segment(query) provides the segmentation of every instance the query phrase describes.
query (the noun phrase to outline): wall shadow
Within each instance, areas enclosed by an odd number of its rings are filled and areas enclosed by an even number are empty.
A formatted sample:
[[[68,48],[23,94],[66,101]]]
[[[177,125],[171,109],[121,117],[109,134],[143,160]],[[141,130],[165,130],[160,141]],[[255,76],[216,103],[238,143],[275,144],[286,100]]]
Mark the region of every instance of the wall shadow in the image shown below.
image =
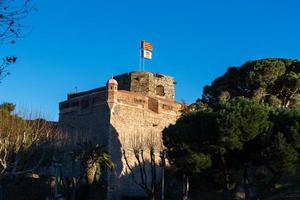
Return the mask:
[[[147,180],[147,187],[150,191],[152,179],[151,165],[149,160],[144,160],[146,161],[139,166],[137,159],[131,156],[127,155],[127,158],[132,160],[130,165],[132,172],[128,167],[124,159],[123,160],[122,144],[119,137],[119,134],[115,128],[111,125],[110,129],[111,139],[110,153],[115,164],[116,168],[114,172],[108,174],[108,199],[119,200],[137,199],[141,200],[148,199],[147,194],[141,186],[142,180],[141,171],[143,174],[144,180]],[[161,192],[161,174],[162,168],[159,163],[160,163],[160,158],[157,154],[155,158],[156,160],[155,169],[156,173],[155,184],[156,186],[157,196],[160,196]],[[149,155],[145,155],[145,157],[150,157],[150,152]],[[144,166],[144,170],[140,166]],[[129,153],[125,151],[126,155]],[[135,164],[132,164],[133,160]]]

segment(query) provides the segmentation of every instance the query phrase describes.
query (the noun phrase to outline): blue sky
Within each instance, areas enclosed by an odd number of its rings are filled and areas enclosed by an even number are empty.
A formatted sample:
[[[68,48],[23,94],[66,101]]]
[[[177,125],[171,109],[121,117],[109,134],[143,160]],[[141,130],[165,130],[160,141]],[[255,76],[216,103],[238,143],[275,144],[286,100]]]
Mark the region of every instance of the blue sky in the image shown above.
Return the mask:
[[[23,22],[34,27],[33,32],[27,37],[19,41],[14,45],[0,45],[0,56],[14,55],[18,57],[18,62],[10,67],[11,76],[7,77],[0,85],[0,102],[8,101],[45,113],[48,119],[58,120],[58,102],[65,100],[68,92],[73,91],[77,85],[79,91],[90,89],[104,85],[107,79],[112,75],[138,70],[139,60],[139,42],[143,39],[150,41],[154,45],[153,60],[146,62],[146,70],[170,75],[176,78],[176,99],[191,103],[200,97],[204,86],[211,83],[215,78],[223,74],[229,66],[239,66],[248,60],[270,57],[300,58],[300,1],[294,0],[176,0],[169,1],[165,0],[142,1],[138,0],[84,0],[54,0],[50,1],[42,0],[33,0],[38,10]]]

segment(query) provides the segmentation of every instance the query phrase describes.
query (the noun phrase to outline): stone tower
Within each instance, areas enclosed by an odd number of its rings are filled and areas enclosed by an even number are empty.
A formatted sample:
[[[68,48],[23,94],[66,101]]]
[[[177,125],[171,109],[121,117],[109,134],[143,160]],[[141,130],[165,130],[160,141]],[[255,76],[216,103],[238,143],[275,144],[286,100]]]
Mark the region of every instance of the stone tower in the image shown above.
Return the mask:
[[[125,90],[142,94],[146,96],[158,97],[161,98],[170,100],[174,100],[175,96],[174,85],[174,80],[172,77],[159,74],[152,73],[146,72],[130,72],[132,73],[127,73],[122,75],[116,76],[115,79],[119,84],[119,89],[121,90]]]
[[[112,107],[117,101],[116,95],[118,90],[118,83],[115,79],[111,78],[113,79],[108,80],[107,85],[107,102],[110,109],[112,109]]]
[[[154,136],[159,139],[156,143],[161,145],[161,133],[164,128],[175,122],[179,116],[182,105],[175,101],[174,79],[169,76],[147,72],[132,72],[116,76],[108,81],[106,86],[83,92],[70,94],[68,95],[68,99],[59,104],[60,112],[59,122],[60,126],[71,134],[82,133],[88,136],[91,141],[105,146],[111,155],[116,167],[114,172],[106,174],[105,178],[107,186],[107,198],[119,200],[123,197],[144,196],[143,191],[132,181],[121,150],[128,152],[128,159],[130,164],[134,165],[134,159],[130,149],[132,143],[137,137],[141,140],[146,141],[146,139],[141,139]]]

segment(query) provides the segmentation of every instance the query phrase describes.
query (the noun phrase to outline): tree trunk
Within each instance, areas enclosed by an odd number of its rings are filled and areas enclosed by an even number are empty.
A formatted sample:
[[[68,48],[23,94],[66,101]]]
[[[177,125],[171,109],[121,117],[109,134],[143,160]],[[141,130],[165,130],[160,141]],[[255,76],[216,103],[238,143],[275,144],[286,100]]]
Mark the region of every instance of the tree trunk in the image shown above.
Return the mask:
[[[222,165],[222,169],[224,184],[224,199],[226,200],[230,200],[230,188],[229,179],[229,175],[227,171],[227,169],[226,162],[224,158],[220,153],[220,157]]]
[[[283,174],[283,172],[281,171],[279,172],[277,172],[271,179],[266,186],[261,192],[259,195],[259,199],[263,199],[264,197],[271,189],[275,184],[275,183],[279,181]]]
[[[95,176],[97,168],[96,164],[88,164],[86,171],[87,182],[88,184],[92,184],[94,181]]]
[[[1,182],[0,185],[0,200],[5,200],[6,199],[5,190],[4,184]]]
[[[188,200],[189,192],[189,181],[188,177],[184,174],[183,175],[183,198],[181,199],[185,200]]]
[[[243,176],[244,184],[245,200],[250,200],[251,196],[250,191],[249,179],[248,168],[249,167],[246,163],[244,166],[244,172]]]
[[[154,200],[156,199],[156,166],[155,159],[154,150],[152,147],[150,151],[151,169],[151,199]]]

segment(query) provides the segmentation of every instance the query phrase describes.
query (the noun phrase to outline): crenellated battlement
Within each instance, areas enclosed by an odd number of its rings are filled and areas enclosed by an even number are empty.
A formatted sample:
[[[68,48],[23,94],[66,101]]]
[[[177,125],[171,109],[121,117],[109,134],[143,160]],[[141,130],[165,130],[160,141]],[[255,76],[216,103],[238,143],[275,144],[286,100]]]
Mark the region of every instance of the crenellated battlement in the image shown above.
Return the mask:
[[[165,99],[173,100],[175,99],[174,78],[172,77],[160,74],[148,72],[132,72],[128,73],[116,76],[113,78],[118,82],[118,86],[119,90],[124,90],[142,94],[146,96],[157,97],[159,97]]]
[[[164,112],[177,114],[181,109],[181,104],[174,101],[165,99],[146,96],[139,93],[131,92],[124,90],[119,90],[114,92],[115,94],[114,99],[116,104],[121,104],[130,106],[134,106],[143,109],[147,109],[157,113]],[[60,112],[61,114],[73,112],[79,112],[84,110],[91,109],[96,106],[107,103],[108,99],[107,90],[101,91],[83,95],[75,96],[65,101],[61,102],[59,105]]]
[[[109,102],[109,103],[122,104],[130,106],[135,106],[139,108],[150,110],[157,113],[163,112],[168,113],[178,114],[182,105],[174,101],[174,80],[172,77],[148,72],[131,72],[114,77],[114,79],[109,80],[106,87],[102,87],[82,92],[68,94],[68,99],[59,104],[60,113],[62,114],[72,112],[80,112],[84,110],[91,109],[96,106],[102,104]]]
[[[142,95],[138,93],[130,92],[121,90],[119,91],[118,91],[116,96],[117,100],[116,102],[118,103],[127,104],[132,106],[136,106],[142,108],[150,110],[157,113],[163,112],[170,113],[178,114],[178,113],[181,109],[182,105],[174,101],[161,98],[158,98],[147,96]]]

